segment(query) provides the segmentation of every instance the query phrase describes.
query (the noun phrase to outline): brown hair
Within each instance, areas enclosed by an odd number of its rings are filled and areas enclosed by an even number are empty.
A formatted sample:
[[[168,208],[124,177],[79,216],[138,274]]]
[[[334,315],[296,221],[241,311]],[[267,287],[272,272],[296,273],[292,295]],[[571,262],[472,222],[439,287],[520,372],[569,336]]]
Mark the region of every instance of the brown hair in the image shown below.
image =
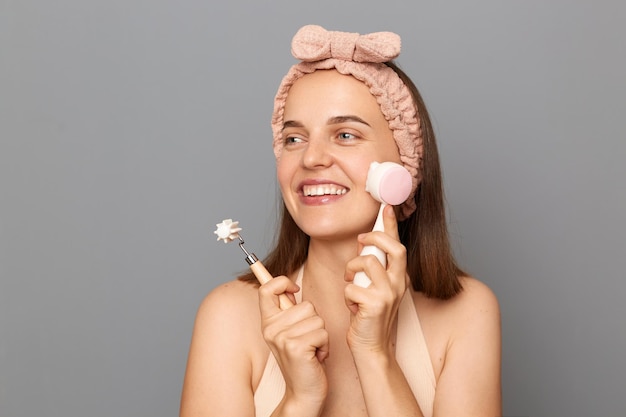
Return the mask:
[[[407,250],[407,270],[414,290],[423,292],[428,298],[449,299],[461,291],[460,276],[467,275],[458,266],[452,253],[448,236],[442,177],[434,131],[424,101],[412,80],[392,61],[385,64],[393,69],[410,90],[414,100],[420,120],[423,139],[423,157],[421,167],[422,178],[414,197],[417,208],[408,218],[398,223],[400,240]],[[280,197],[280,227],[274,248],[263,261],[264,265],[273,276],[291,274],[307,260],[309,237],[298,227],[286,208]],[[244,281],[257,282],[255,276],[250,272],[238,278]]]

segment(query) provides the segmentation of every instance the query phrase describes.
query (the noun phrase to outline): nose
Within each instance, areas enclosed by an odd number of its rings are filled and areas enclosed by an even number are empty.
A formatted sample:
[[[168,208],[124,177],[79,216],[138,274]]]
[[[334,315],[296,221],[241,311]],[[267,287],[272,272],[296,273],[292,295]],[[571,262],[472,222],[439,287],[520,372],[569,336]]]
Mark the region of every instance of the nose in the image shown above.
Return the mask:
[[[322,137],[310,137],[302,158],[302,163],[304,167],[311,169],[327,167],[332,164],[333,158],[330,147],[331,145],[328,140]]]

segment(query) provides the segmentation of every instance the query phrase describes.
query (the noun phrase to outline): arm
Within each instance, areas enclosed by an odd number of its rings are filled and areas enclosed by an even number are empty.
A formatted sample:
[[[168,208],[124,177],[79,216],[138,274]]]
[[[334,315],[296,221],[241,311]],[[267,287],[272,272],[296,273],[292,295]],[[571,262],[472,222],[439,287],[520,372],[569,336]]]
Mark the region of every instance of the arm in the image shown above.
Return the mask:
[[[212,416],[221,417],[235,416],[239,417],[254,416],[254,410],[252,386],[252,363],[255,346],[261,346],[267,356],[267,350],[260,337],[254,338],[254,329],[258,333],[259,323],[257,305],[256,289],[245,283],[235,281],[218,287],[205,298],[198,309],[191,341],[185,378],[183,386],[180,410],[180,417]]]
[[[393,355],[385,354],[381,352],[361,352],[354,355],[360,377],[361,386],[370,417],[380,416],[417,417],[423,417],[421,410],[402,371]]]
[[[475,279],[465,278],[463,282],[463,291],[454,299],[447,317],[449,323],[454,323],[454,330],[449,342],[444,365],[438,380],[434,404],[435,416],[501,416],[501,335],[499,306],[496,298],[489,288]]]
[[[444,365],[438,378],[433,408],[433,415],[439,417],[477,417],[501,415],[501,343],[500,314],[497,299],[487,286],[472,278],[463,278],[463,292],[450,301],[437,313],[442,315],[437,319],[438,325],[452,328],[445,354]],[[387,415],[402,416],[423,416],[392,353],[352,349],[359,374],[370,417]]]
[[[359,244],[378,246],[387,256],[387,265],[386,269],[374,256],[358,256],[346,265],[346,281],[352,282],[357,271],[364,271],[371,280],[371,285],[367,288],[351,285],[346,286],[345,293],[346,303],[351,312],[350,327],[347,336],[347,341],[352,353],[369,416],[423,417],[423,414],[395,357],[395,328],[399,306],[408,284],[408,277],[406,273],[406,249],[399,241],[396,220],[392,206],[387,206],[383,212],[384,232],[367,233],[359,237]]]
[[[395,358],[392,331],[397,314],[397,306],[407,285],[405,274],[406,256],[401,245],[397,241],[397,230],[392,212],[387,212],[385,218],[385,233],[369,233],[360,237],[360,243],[379,246],[387,254],[388,260],[387,270],[372,257],[357,257],[347,265],[346,281],[351,281],[355,271],[364,270],[372,279],[372,287],[364,289],[349,284],[346,288],[346,302],[352,313],[348,340],[359,375],[362,389],[370,417],[391,415],[419,417],[423,415]],[[429,314],[445,337],[445,349],[441,353],[444,364],[437,381],[433,415],[440,417],[451,417],[501,415],[500,369],[501,353],[500,315],[497,301],[493,293],[483,284],[473,278],[463,278],[462,282],[464,290],[451,300],[435,302],[439,307],[431,309]]]
[[[268,281],[259,288],[259,300],[261,315],[261,325],[264,339],[275,357],[283,375],[286,386],[285,395],[272,415],[274,417],[282,416],[317,417],[322,411],[328,390],[328,386],[323,362],[328,355],[328,333],[321,318],[316,312],[314,307],[310,302],[304,301],[285,310],[280,309],[279,295],[297,291],[298,287],[286,277],[282,276]]]

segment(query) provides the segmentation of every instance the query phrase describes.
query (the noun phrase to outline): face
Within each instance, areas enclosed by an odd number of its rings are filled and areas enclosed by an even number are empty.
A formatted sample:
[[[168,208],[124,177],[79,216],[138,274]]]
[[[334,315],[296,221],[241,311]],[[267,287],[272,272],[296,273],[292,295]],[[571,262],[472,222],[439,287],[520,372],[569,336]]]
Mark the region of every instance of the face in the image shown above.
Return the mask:
[[[355,234],[371,230],[380,206],[364,188],[370,163],[387,161],[400,162],[399,153],[390,129],[375,99],[370,93],[368,87],[351,76],[343,75],[334,70],[319,70],[298,79],[291,87],[285,104],[283,134],[284,147],[277,165],[277,175],[283,198],[287,208],[298,226],[310,237],[332,239],[353,238]]]

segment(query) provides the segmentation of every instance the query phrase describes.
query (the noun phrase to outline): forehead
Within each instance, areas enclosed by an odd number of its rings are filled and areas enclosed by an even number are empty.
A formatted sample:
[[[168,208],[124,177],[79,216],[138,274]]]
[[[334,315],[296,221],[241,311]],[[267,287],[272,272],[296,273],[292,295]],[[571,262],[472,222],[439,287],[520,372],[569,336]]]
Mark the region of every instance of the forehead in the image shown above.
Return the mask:
[[[312,73],[307,74],[296,80],[291,87],[288,93],[285,104],[285,117],[289,118],[289,114],[297,113],[301,110],[311,111],[312,107],[317,112],[328,113],[334,113],[338,112],[342,114],[346,112],[362,114],[373,117],[385,119],[376,100],[370,92],[368,86],[350,75],[344,75],[334,70],[318,70]]]
[[[328,84],[334,85],[345,84],[346,87],[351,86],[356,89],[363,89],[364,91],[369,93],[367,86],[362,82],[351,75],[341,74],[335,69],[320,69],[304,75],[298,78],[293,84],[291,88],[292,89],[304,88],[305,85],[309,86],[312,85],[322,86]]]

